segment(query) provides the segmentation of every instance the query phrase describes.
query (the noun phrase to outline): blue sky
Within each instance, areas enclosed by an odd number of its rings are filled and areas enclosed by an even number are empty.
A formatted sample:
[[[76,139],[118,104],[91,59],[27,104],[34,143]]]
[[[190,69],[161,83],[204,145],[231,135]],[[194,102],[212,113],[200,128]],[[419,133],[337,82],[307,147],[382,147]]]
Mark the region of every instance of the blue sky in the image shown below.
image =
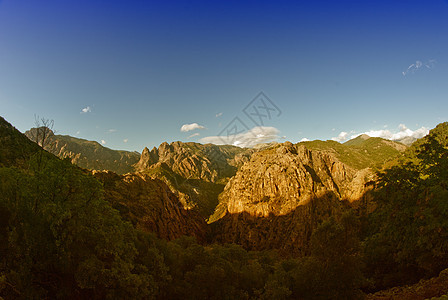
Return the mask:
[[[54,120],[56,132],[105,143],[109,148],[141,151],[145,146],[154,147],[165,141],[219,141],[236,116],[253,134],[255,142],[273,139],[297,142],[304,138],[325,140],[340,137],[341,141],[363,132],[391,135],[401,132],[416,132],[423,127],[430,128],[448,119],[448,1],[441,0],[371,1],[120,1],[2,0],[0,4],[0,114],[23,132],[33,126],[34,114]],[[262,90],[281,112],[266,118],[261,129],[242,111]],[[189,129],[181,132],[181,126],[194,124]]]

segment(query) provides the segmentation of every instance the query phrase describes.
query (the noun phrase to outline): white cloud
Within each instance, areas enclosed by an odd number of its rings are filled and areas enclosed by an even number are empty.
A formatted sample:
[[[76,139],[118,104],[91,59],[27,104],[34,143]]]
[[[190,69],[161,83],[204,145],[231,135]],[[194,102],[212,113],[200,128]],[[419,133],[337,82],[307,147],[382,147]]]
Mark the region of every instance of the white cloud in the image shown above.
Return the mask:
[[[78,135],[82,132],[78,131],[77,130],[76,135]]]
[[[330,138],[334,141],[341,142],[345,140],[346,140],[347,137],[349,133],[347,132],[342,131],[342,133],[341,131],[337,137],[334,137]]]
[[[90,113],[91,112],[91,108],[92,107],[88,106],[84,108],[83,108],[80,113],[82,114],[85,113]]]
[[[106,141],[105,140],[101,140],[101,144],[104,145],[106,144]]]
[[[219,113],[218,113],[214,116],[218,118],[219,117],[223,115],[223,113],[221,112]]]
[[[307,138],[303,138],[299,141],[302,142],[304,142],[311,141]]]
[[[186,132],[191,131],[197,129],[205,129],[205,127],[196,123],[191,123],[193,124],[186,124],[182,125],[181,129],[179,130],[182,132]]]
[[[274,127],[267,127],[259,126],[251,129],[251,130],[238,134],[234,135],[222,136],[211,136],[200,139],[200,143],[210,143],[219,145],[228,144],[237,146],[242,147],[252,147],[258,144],[271,142],[279,139],[278,133],[280,133],[278,129]]]
[[[127,137],[126,139],[123,140],[124,143],[127,143],[128,141]]]
[[[403,76],[407,76],[408,74],[412,74],[419,70],[423,68],[431,69],[434,68],[435,64],[436,64],[436,60],[432,59],[426,62],[423,62],[419,60],[418,60],[414,63],[408,66],[408,68],[404,71],[402,73]]]
[[[201,135],[199,133],[195,133],[191,135],[187,138],[191,138]]]
[[[111,133],[117,132],[117,130],[115,129],[109,129],[108,132]]]
[[[384,129],[380,130],[372,130],[367,132],[361,133],[361,134],[365,134],[371,137],[380,137],[385,139],[394,140],[399,140],[408,137],[418,138],[422,138],[423,137],[429,133],[429,129],[424,127],[415,130],[415,131],[408,128],[403,124],[400,124],[398,128],[400,130],[397,132],[392,132],[389,130]],[[352,135],[351,138],[354,138],[360,135],[360,134],[355,134],[357,135]]]
[[[378,137],[391,140],[400,140],[407,137],[419,138],[423,137],[429,133],[429,129],[425,127],[422,127],[418,129],[414,130],[407,128],[404,124],[400,124],[397,131],[392,131],[387,129],[373,130],[368,131],[360,133],[353,134],[356,131],[352,131],[349,133],[345,132],[341,132],[337,137],[333,137],[332,140],[342,142],[348,139],[352,139],[357,137],[363,134],[367,135],[371,137]],[[352,134],[350,137],[349,138],[349,134]],[[388,126],[384,126],[385,129]]]

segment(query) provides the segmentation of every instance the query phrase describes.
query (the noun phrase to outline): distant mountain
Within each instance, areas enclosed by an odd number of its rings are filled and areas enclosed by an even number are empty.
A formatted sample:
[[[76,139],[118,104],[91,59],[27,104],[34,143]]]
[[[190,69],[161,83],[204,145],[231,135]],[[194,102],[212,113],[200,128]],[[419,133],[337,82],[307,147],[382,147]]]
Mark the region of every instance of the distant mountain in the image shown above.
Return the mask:
[[[427,142],[432,138],[435,138],[442,146],[447,147],[448,147],[448,122],[444,122],[439,124],[429,132],[429,134],[413,143],[411,147],[409,147],[409,151],[413,151],[417,148],[421,147],[421,145]]]
[[[55,135],[51,130],[49,133],[49,140],[44,149],[62,159],[69,158],[72,163],[84,168],[91,170],[109,170],[119,174],[124,174],[134,171],[133,165],[138,162],[140,155],[135,152],[117,150],[113,150],[103,146],[94,141],[90,141],[65,135]],[[33,141],[36,134],[37,128],[33,128],[24,134]]]
[[[417,138],[410,136],[406,137],[405,137],[401,139],[395,140],[394,141],[401,143],[408,146],[412,145],[414,142],[418,140]]]
[[[311,150],[316,150],[334,155],[342,162],[356,169],[370,168],[379,169],[383,166],[386,161],[399,157],[406,150],[407,146],[400,143],[376,137],[370,137],[366,135],[361,135],[354,139],[350,140],[343,144],[341,144],[335,141],[322,141],[318,140],[299,143],[304,145]]]
[[[371,138],[371,137],[365,134],[362,134],[344,143],[344,145],[349,146],[358,146],[364,144],[365,141]]]

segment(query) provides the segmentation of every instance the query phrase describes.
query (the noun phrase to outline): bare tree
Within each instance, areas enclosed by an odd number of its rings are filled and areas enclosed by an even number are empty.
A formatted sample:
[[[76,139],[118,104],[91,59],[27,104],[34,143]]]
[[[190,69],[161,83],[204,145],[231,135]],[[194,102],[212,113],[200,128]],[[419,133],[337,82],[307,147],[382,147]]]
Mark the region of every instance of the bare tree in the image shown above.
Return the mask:
[[[29,138],[40,146],[45,149],[46,147],[50,146],[51,141],[50,137],[54,134],[53,130],[54,124],[54,120],[39,117],[39,116],[35,115],[35,127],[30,133],[31,137]]]
[[[49,151],[55,141],[51,138],[54,134],[53,128],[54,126],[54,120],[47,119],[39,116],[35,115],[35,127],[30,132],[30,136],[29,138],[41,147],[41,149],[38,154],[37,159],[37,171],[41,172],[43,165],[44,149]]]

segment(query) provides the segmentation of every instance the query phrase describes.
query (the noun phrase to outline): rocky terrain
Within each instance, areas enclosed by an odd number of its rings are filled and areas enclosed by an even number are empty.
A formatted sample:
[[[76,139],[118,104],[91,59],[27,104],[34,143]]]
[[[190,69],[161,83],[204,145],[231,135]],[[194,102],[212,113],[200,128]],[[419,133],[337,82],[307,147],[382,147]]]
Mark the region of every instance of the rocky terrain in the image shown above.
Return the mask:
[[[228,213],[232,214],[246,212],[253,216],[266,217],[273,215],[284,215],[291,212],[300,205],[308,203],[311,199],[318,198],[325,194],[330,193],[334,194],[338,199],[352,202],[360,199],[366,191],[365,185],[374,179],[374,173],[368,168],[359,170],[351,167],[339,161],[335,155],[310,150],[304,145],[297,145],[287,142],[266,150],[255,153],[248,163],[244,164],[233,178],[229,181],[220,197],[220,206],[225,205]]]
[[[153,232],[159,237],[168,240],[172,240],[180,237],[184,235],[196,237],[198,241],[204,242],[206,237],[207,227],[206,223],[202,217],[194,210],[186,210],[175,194],[169,188],[165,183],[160,180],[151,178],[145,174],[139,173],[122,175],[118,175],[109,171],[102,172],[94,170],[93,174],[103,184],[105,191],[105,199],[111,203],[114,208],[118,209],[124,218],[132,222],[138,229],[148,232]]]
[[[273,213],[266,217],[260,217],[247,212],[235,213],[227,213],[219,220],[211,224],[213,232],[214,241],[221,243],[234,243],[242,245],[245,249],[252,250],[261,250],[276,249],[288,256],[293,256],[297,255],[302,256],[308,254],[310,237],[319,224],[331,217],[339,218],[348,208],[347,203],[341,202],[334,193],[329,192],[320,195],[320,197],[312,198],[306,203],[299,205],[294,209],[285,214],[277,215]]]
[[[138,162],[135,167],[137,171],[145,171],[152,168],[157,168],[161,164],[165,164],[175,173],[186,179],[198,179],[210,182],[216,182],[231,177],[235,174],[237,168],[245,162],[251,154],[251,150],[228,145],[220,146],[209,144],[204,145],[196,143],[185,143],[176,141],[170,144],[164,142],[157,148],[154,147],[151,151],[147,148],[144,149]]]
[[[235,175],[236,171],[242,164],[248,160],[253,150],[241,148],[233,146],[219,146],[208,144],[174,142],[170,144],[164,142],[157,148],[154,147],[151,151],[147,148],[144,149],[139,161],[135,166],[136,170],[149,175],[153,178],[157,178],[163,180],[177,196],[186,209],[196,208],[204,219],[208,218],[212,213],[218,203],[218,196],[222,191],[229,178]]]
[[[324,220],[331,216],[338,216],[344,212],[351,202],[362,200],[366,201],[370,197],[367,193],[373,186],[375,175],[371,168],[357,169],[340,161],[335,154],[328,151],[324,152],[308,149],[305,145],[286,142],[255,153],[251,157],[250,161],[244,164],[227,184],[223,192],[219,197],[220,202],[210,220],[215,228],[217,241],[238,243],[249,249],[259,250],[273,248],[280,249],[290,253],[306,253],[309,239],[314,229]]]

